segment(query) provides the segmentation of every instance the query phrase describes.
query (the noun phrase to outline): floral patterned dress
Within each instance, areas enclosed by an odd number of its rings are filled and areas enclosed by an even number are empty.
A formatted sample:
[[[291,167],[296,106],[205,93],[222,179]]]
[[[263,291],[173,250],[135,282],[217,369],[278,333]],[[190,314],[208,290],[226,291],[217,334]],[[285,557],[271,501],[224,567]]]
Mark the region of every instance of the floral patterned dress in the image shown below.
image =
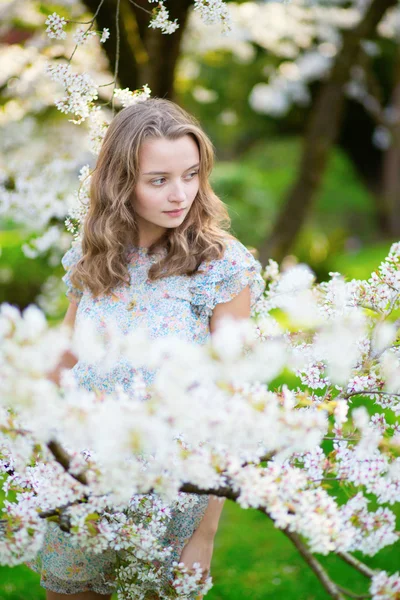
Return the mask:
[[[191,276],[181,275],[165,277],[153,282],[149,280],[147,274],[150,266],[158,259],[157,255],[150,255],[147,248],[130,246],[127,257],[131,282],[129,286],[123,285],[116,287],[111,295],[104,295],[94,298],[89,290],[80,291],[71,284],[70,277],[71,269],[81,257],[80,245],[76,242],[61,259],[66,272],[63,279],[67,286],[67,296],[78,304],[75,327],[89,317],[101,331],[109,319],[116,321],[122,332],[126,333],[136,326],[146,327],[150,336],[156,338],[172,334],[199,344],[205,344],[210,336],[210,318],[215,305],[231,301],[246,285],[250,287],[252,308],[263,292],[266,284],[261,275],[261,265],[246,248],[236,238],[227,238],[223,258],[203,262],[199,268],[202,272]],[[41,574],[41,586],[59,593],[69,594],[90,591],[104,594],[111,593],[115,567],[115,555],[111,550],[100,554],[93,554],[72,546],[68,538],[54,523],[49,523],[43,546],[35,561],[28,563],[30,567]],[[117,383],[128,392],[137,372],[128,362],[122,361],[106,374],[97,371],[95,365],[79,361],[72,369],[80,385],[89,390],[94,388],[111,393]],[[173,545],[171,561],[178,560],[183,547],[198,526],[206,509],[209,497],[203,496],[185,512],[173,512],[165,545]],[[141,371],[146,383],[151,383],[152,373]]]

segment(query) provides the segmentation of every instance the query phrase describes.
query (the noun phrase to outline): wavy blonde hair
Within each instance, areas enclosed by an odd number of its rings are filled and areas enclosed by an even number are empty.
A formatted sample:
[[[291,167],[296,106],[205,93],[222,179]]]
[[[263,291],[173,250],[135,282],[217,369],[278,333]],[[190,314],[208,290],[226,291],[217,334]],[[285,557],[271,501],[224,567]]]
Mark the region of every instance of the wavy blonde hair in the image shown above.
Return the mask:
[[[195,118],[171,101],[153,98],[123,109],[115,116],[108,128],[91,180],[89,209],[84,223],[82,239],[82,256],[71,272],[71,283],[79,289],[86,285],[95,296],[104,293],[110,293],[115,286],[123,283],[130,284],[130,279],[127,264],[127,253],[131,245],[138,246],[139,232],[132,200],[139,169],[139,149],[145,140],[160,138],[174,140],[186,135],[192,136],[198,146],[200,155],[199,190],[184,221],[178,226],[168,230],[147,249],[150,256],[161,247],[166,247],[167,253],[150,267],[148,274],[150,280],[181,274],[193,275],[202,261],[221,258],[224,252],[226,239],[232,237],[228,230],[231,223],[225,204],[216,196],[209,183],[214,157],[213,146]]]

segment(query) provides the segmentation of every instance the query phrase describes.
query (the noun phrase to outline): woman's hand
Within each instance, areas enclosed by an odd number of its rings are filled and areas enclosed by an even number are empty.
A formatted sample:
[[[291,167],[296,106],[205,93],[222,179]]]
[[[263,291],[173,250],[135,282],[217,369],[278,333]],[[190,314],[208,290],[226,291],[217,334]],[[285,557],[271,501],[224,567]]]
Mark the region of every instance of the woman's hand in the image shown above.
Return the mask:
[[[198,562],[203,571],[203,575],[202,579],[203,583],[209,575],[214,543],[214,536],[210,534],[206,534],[199,529],[197,529],[182,550],[179,562],[183,562],[188,570],[193,569],[193,564]]]
[[[57,385],[60,386],[61,373],[63,369],[71,369],[77,362],[77,358],[71,351],[67,350],[63,354],[59,363],[52,371],[47,372],[46,377],[48,379]]]

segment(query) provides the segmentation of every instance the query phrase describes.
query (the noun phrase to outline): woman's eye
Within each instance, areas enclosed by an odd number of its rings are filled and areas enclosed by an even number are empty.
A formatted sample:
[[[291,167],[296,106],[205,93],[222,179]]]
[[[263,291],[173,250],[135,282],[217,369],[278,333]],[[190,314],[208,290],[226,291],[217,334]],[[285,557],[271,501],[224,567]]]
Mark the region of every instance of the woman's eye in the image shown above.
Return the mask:
[[[151,181],[151,183],[157,186],[158,185],[162,185],[164,183],[165,179],[164,177],[161,177],[157,179]]]
[[[198,171],[194,171],[190,173],[189,173],[187,177],[189,179],[193,179],[198,173]]]

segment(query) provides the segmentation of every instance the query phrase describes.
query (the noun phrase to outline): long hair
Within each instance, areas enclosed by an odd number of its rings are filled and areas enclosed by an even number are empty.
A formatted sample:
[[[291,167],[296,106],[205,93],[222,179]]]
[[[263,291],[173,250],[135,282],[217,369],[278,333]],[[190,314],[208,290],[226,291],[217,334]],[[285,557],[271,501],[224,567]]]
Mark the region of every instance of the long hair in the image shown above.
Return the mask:
[[[225,205],[214,193],[209,183],[214,157],[213,146],[195,118],[171,101],[154,98],[122,109],[113,119],[107,130],[91,180],[89,209],[84,222],[82,238],[82,256],[71,272],[72,283],[77,287],[87,286],[94,296],[110,293],[115,286],[130,283],[127,261],[127,253],[130,245],[138,245],[139,232],[132,200],[138,175],[140,146],[145,140],[161,138],[175,140],[186,135],[191,135],[197,144],[200,156],[199,179],[199,190],[184,221],[176,228],[168,228],[164,234],[149,247],[148,252],[151,256],[162,246],[168,251],[149,267],[148,277],[151,281],[173,275],[194,275],[202,261],[221,258],[224,252],[226,239],[233,236],[229,235],[230,219]]]

